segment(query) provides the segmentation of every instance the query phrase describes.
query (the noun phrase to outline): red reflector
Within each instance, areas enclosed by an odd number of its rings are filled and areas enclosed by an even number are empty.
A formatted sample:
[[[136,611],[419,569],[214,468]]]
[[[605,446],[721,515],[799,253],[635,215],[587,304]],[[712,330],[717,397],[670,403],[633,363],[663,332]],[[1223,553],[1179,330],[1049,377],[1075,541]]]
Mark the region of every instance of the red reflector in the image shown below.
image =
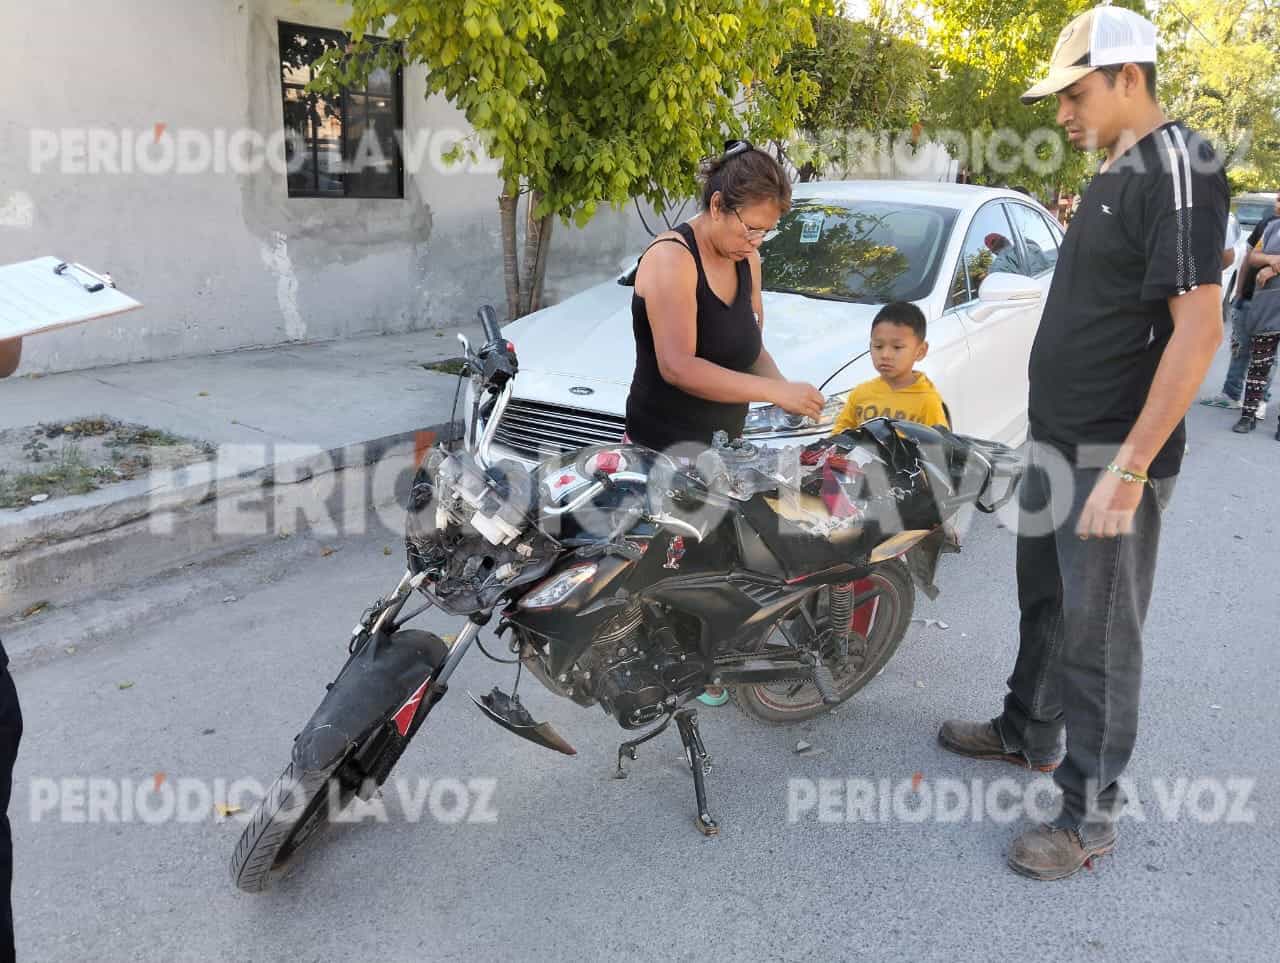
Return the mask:
[[[608,474],[612,474],[618,471],[620,463],[620,455],[616,452],[602,452],[596,456],[596,466],[598,471],[602,471]]]

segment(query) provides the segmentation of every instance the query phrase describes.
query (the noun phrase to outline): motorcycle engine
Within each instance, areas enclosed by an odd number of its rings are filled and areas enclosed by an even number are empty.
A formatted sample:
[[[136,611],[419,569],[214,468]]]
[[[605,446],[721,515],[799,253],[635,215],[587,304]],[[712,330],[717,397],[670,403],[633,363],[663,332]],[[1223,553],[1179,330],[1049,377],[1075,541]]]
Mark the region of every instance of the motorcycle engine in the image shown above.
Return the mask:
[[[635,640],[635,647],[626,651],[620,645],[611,662],[606,665],[596,688],[596,697],[603,708],[612,714],[623,728],[632,729],[646,725],[660,718],[678,705],[681,695],[701,686],[705,676],[706,667],[696,655],[692,655],[676,642],[670,630],[658,632],[658,638],[644,631]]]
[[[543,651],[526,637],[521,648],[526,667],[550,689],[583,705],[599,704],[605,712],[611,713],[623,728],[634,729],[650,723],[677,706],[683,697],[702,688],[707,668],[692,644],[681,644],[665,618],[656,626],[647,625],[641,601],[631,598],[597,634],[589,650],[580,657],[570,673],[553,680],[543,660]]]

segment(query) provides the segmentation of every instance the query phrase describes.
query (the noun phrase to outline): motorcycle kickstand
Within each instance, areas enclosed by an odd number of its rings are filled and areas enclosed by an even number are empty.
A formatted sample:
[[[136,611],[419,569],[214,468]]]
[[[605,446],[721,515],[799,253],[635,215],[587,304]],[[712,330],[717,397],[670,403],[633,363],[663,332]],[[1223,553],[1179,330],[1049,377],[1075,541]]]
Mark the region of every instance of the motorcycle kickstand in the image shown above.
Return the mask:
[[[698,813],[695,823],[700,832],[707,836],[719,835],[719,825],[710,815],[706,795],[705,776],[710,772],[711,763],[700,735],[696,709],[684,708],[675,712],[675,718],[679,732],[693,776]]]
[[[655,737],[665,730],[672,721],[674,714],[668,713],[662,723],[647,733],[633,740],[621,743],[618,749],[616,770],[613,774],[614,779],[625,779],[629,775],[623,767],[623,761],[624,755],[632,761],[636,760],[636,748],[640,745]]]

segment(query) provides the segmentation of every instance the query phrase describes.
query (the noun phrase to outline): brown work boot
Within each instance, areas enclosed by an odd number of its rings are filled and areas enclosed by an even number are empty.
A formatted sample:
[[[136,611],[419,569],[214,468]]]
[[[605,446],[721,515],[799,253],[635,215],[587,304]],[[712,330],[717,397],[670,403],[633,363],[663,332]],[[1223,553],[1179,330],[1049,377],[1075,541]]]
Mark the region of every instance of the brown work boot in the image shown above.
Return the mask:
[[[993,722],[977,722],[961,720],[947,720],[940,728],[937,741],[946,750],[964,756],[977,759],[1005,761],[1024,768],[1045,772],[1052,772],[1058,767],[1058,761],[1032,764],[1022,752],[1007,752]]]
[[[1085,845],[1075,830],[1042,824],[1036,828],[1026,831],[1015,840],[1008,855],[1008,864],[1016,873],[1038,880],[1055,880],[1067,878],[1087,866],[1092,869],[1092,859],[1109,854],[1114,850],[1117,834],[1114,825],[1098,840]]]

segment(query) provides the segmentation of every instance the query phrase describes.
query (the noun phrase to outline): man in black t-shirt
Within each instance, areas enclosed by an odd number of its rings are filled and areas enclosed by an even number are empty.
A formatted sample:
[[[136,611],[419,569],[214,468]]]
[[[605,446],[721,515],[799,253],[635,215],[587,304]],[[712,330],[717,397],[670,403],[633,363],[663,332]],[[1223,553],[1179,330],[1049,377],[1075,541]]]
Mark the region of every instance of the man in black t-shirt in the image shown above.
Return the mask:
[[[0,887],[3,891],[0,895],[0,963],[14,959],[14,942],[11,903],[11,886],[13,865],[12,838],[7,811],[12,789],[12,774],[22,732],[22,718],[15,686],[8,670],[8,657],[0,642]],[[22,341],[18,339],[0,340],[0,378],[12,374],[20,362]]]
[[[1066,233],[1029,363],[1031,464],[1023,483],[1017,553],[1021,643],[1002,714],[990,722],[948,721],[938,733],[943,747],[970,757],[1003,760],[1054,773],[1064,799],[1054,822],[1023,833],[1010,848],[1009,866],[1038,880],[1064,878],[1114,848],[1124,795],[1118,781],[1132,754],[1137,732],[1143,625],[1152,590],[1162,512],[1170,498],[1184,451],[1185,415],[1222,339],[1221,263],[1230,197],[1224,171],[1211,146],[1181,124],[1168,122],[1155,98],[1156,31],[1151,23],[1130,10],[1107,6],[1088,11],[1062,30],[1047,79],[1023,95],[1027,103],[1056,94],[1059,120],[1073,146],[1106,152]]]

